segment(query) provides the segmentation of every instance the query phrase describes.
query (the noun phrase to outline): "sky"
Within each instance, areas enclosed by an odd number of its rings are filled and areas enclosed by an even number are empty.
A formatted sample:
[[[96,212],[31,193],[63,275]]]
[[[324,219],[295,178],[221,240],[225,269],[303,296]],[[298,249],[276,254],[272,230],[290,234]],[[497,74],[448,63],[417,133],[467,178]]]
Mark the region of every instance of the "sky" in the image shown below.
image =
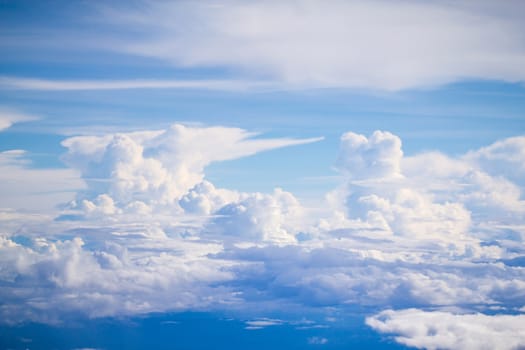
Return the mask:
[[[525,5],[520,1],[346,1],[338,0],[272,1],[23,1],[0,0],[0,348],[13,349],[143,349],[148,348],[203,349],[285,348],[290,349],[516,349],[525,347],[525,54]]]

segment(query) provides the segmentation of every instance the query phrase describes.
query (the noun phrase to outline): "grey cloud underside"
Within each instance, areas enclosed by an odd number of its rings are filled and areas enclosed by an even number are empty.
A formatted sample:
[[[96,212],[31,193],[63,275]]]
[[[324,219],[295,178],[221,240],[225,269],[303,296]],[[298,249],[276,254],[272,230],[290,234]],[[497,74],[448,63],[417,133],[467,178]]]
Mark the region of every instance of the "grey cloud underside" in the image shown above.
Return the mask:
[[[3,236],[0,241],[1,319],[9,324],[23,321],[58,322],[71,313],[92,317],[129,315],[177,310],[277,310],[287,307],[317,309],[328,307],[342,310],[358,306],[374,312],[385,309],[395,309],[369,318],[369,325],[380,332],[399,334],[401,343],[431,348],[444,332],[438,322],[434,333],[422,333],[405,325],[407,316],[428,322],[435,317],[459,322],[479,323],[490,332],[501,334],[493,315],[458,316],[459,311],[464,314],[485,313],[522,314],[525,303],[525,271],[524,267],[525,211],[523,192],[524,137],[510,138],[454,158],[436,152],[404,157],[401,140],[389,132],[376,131],[369,137],[348,132],[342,136],[336,167],[345,180],[314,208],[306,208],[290,193],[278,188],[271,193],[246,193],[218,188],[205,179],[205,167],[211,162],[235,158],[270,149],[313,141],[284,139],[274,140],[254,139],[244,130],[229,128],[191,128],[177,125],[165,130],[68,138],[62,144],[69,149],[63,159],[83,177],[87,187],[53,219],[5,210],[0,215]],[[473,344],[461,342],[457,331],[435,347],[471,349]],[[525,345],[521,329],[514,330],[512,344]],[[508,317],[512,324],[523,316]]]

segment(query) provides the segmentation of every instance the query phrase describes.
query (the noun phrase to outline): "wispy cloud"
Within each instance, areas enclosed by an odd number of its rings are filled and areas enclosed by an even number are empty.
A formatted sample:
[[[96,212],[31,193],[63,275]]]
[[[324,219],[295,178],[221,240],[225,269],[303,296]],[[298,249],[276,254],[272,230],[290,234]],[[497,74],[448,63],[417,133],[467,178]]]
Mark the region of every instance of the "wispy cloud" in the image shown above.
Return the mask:
[[[95,90],[114,90],[137,89],[192,89],[215,90],[227,91],[258,90],[269,90],[277,88],[274,83],[243,80],[157,80],[140,79],[120,80],[62,80],[40,79],[13,77],[0,77],[0,88],[5,89],[33,90],[56,91]]]
[[[40,169],[31,167],[31,163],[25,151],[21,150],[0,151],[0,194],[0,208],[8,208],[30,210],[41,210],[48,211],[64,201],[72,200],[76,192],[84,187],[84,184],[77,172],[71,169]]]
[[[346,87],[394,90],[440,85],[464,79],[489,79],[517,82],[525,80],[525,27],[522,14],[524,9],[522,1],[508,1],[496,4],[485,1],[469,2],[362,1],[281,1],[248,2],[232,0],[219,5],[212,1],[188,2],[142,2],[139,10],[118,8],[104,11],[102,15],[110,25],[118,27],[120,31],[130,27],[141,33],[140,37],[112,36],[114,50],[168,61],[179,67],[229,67],[242,76],[264,76],[278,83],[291,86]]]
[[[21,122],[31,121],[38,119],[36,116],[25,114],[13,109],[4,107],[0,107],[0,131],[10,128],[14,124]]]
[[[256,330],[271,326],[282,325],[284,322],[281,320],[275,319],[264,318],[260,319],[254,320],[244,322],[248,325],[245,328],[249,330]]]

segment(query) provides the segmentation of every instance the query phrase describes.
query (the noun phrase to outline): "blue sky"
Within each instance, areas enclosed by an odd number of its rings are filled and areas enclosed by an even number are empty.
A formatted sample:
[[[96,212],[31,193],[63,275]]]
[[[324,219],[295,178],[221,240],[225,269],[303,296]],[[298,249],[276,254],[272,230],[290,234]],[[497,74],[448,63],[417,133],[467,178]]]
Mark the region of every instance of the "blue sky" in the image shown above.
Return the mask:
[[[525,48],[524,5],[518,1],[499,2],[329,1],[242,2],[233,0],[192,2],[4,1],[0,3],[0,202],[0,342],[15,348],[42,348],[51,341],[58,348],[119,348],[126,336],[138,340],[125,346],[145,349],[153,338],[183,348],[206,348],[196,324],[204,324],[219,348],[242,348],[246,346],[342,349],[352,347],[473,349],[483,347],[509,349],[525,345],[525,334],[519,326],[525,316],[525,276],[523,272],[525,229]],[[161,327],[174,319],[182,330],[165,333]],[[85,343],[80,341],[91,328],[98,334]]]

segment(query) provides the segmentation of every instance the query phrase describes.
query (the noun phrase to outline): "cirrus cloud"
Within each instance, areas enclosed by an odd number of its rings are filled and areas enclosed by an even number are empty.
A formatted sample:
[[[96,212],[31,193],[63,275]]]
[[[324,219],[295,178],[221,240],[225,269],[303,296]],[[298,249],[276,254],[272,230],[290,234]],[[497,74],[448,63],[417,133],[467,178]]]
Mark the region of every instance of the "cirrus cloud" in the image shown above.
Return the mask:
[[[129,27],[140,28],[141,37],[113,37],[112,48],[124,52],[161,59],[179,66],[194,67],[231,67],[243,76],[268,78],[289,87],[345,87],[396,90],[444,84],[466,79],[491,79],[512,82],[525,81],[525,49],[523,17],[523,3],[516,1],[494,4],[487,1],[454,3],[402,1],[285,1],[246,2],[231,0],[218,4],[212,1],[198,2],[139,2],[135,9],[105,8],[103,12],[108,23],[119,28]]]

